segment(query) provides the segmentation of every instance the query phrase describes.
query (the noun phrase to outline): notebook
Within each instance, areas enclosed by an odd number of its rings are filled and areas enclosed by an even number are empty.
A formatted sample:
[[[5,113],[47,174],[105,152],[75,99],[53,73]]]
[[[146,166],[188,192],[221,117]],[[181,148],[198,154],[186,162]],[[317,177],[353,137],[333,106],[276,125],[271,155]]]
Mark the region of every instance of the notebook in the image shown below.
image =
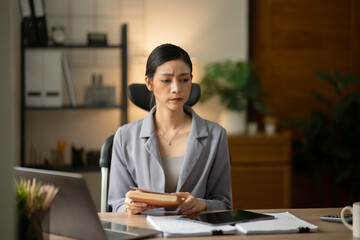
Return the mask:
[[[135,227],[109,222],[101,222],[98,216],[96,208],[93,202],[85,181],[81,174],[62,172],[56,171],[27,168],[14,167],[14,174],[16,179],[30,179],[35,178],[45,183],[53,184],[60,189],[50,209],[49,218],[49,232],[55,234],[78,239],[96,240],[107,239],[111,240],[120,239],[137,239],[155,236],[161,233],[155,230]]]
[[[286,233],[293,233],[312,232],[316,232],[319,226],[314,225],[296,217],[288,212],[283,212],[279,213],[268,214],[274,216],[274,220],[261,221],[253,222],[242,223],[236,224],[237,229],[244,234],[263,234]]]
[[[147,221],[156,229],[163,232],[164,237],[184,237],[199,236],[220,235],[237,234],[237,230],[235,226],[228,225],[222,226],[214,226],[197,222],[193,222],[185,220],[180,215],[176,216],[147,216]]]

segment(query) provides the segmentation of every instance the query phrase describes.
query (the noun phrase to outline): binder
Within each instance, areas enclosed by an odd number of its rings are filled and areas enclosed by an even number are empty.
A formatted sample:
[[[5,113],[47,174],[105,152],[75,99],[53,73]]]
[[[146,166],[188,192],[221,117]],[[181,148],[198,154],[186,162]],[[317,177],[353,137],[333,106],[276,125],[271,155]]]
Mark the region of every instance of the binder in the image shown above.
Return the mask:
[[[23,37],[25,38],[26,44],[31,45],[33,45],[37,43],[37,37],[36,28],[33,17],[31,7],[29,0],[19,0],[20,7],[22,19],[21,25]]]
[[[51,107],[62,107],[62,76],[61,61],[62,51],[58,50],[45,50],[44,52],[43,81],[44,103],[44,106]]]
[[[25,54],[25,101],[27,107],[58,107],[62,106],[62,84],[61,61],[61,56],[62,52],[59,50],[28,50]]]
[[[27,107],[38,107],[43,106],[44,101],[43,90],[43,74],[42,69],[44,64],[43,59],[43,55],[42,51],[29,50],[25,52],[25,102]]]
[[[48,43],[48,36],[46,20],[43,0],[30,0],[32,8],[32,12],[34,17],[36,29],[37,37],[37,41],[38,45],[47,45]]]

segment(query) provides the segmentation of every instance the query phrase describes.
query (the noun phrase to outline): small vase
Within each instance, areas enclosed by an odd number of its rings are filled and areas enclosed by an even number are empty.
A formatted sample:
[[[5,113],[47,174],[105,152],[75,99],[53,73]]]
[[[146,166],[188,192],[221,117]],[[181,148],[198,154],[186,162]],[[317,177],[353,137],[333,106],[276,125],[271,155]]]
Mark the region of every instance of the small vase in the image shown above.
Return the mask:
[[[44,211],[36,211],[31,215],[30,219],[22,219],[19,221],[18,232],[18,240],[46,240],[48,236],[47,233],[45,238],[43,233],[44,231],[48,232],[48,226],[49,226],[48,222],[49,220],[48,215],[48,211],[42,212]]]
[[[227,131],[227,133],[231,135],[234,134],[234,135],[239,134],[243,134],[246,132],[247,114],[246,110],[240,111],[236,111],[225,109],[227,110],[222,111],[220,115],[219,122]]]
[[[257,135],[258,131],[258,124],[255,122],[249,122],[247,125],[247,132],[249,136],[253,136]]]
[[[276,131],[277,121],[276,117],[272,116],[265,116],[264,119],[264,125],[265,133],[266,135],[271,136],[275,135]]]

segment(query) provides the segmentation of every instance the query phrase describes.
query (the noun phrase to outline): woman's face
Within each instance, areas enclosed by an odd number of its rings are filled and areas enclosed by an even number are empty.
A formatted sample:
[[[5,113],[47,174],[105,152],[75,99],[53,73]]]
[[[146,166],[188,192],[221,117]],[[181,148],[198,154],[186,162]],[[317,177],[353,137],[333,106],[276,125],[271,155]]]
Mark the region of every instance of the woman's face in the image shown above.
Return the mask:
[[[156,103],[157,107],[162,108],[164,107],[171,110],[177,110],[182,109],[189,96],[191,91],[192,81],[192,75],[190,71],[190,68],[182,59],[168,61],[157,67],[152,82],[146,76],[146,83],[149,89],[153,92],[156,99]]]

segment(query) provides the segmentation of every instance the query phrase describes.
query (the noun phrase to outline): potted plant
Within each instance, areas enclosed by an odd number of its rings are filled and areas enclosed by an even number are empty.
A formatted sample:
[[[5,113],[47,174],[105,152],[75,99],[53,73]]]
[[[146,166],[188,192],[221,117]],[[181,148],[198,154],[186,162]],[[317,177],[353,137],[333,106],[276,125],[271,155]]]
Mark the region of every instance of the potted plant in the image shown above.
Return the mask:
[[[18,239],[25,240],[44,240],[43,231],[49,231],[49,223],[44,221],[48,220],[48,213],[50,206],[54,200],[56,195],[58,191],[58,188],[52,185],[46,184],[43,185],[41,181],[37,181],[36,179],[30,180],[24,180],[22,179],[18,182],[16,182],[16,187],[15,194],[17,203]],[[48,228],[43,230],[43,227]]]
[[[240,134],[245,132],[247,119],[247,109],[249,105],[260,111],[266,109],[266,107],[263,98],[266,94],[261,90],[260,81],[253,73],[253,65],[248,61],[237,61],[225,60],[227,61],[210,63],[205,66],[205,73],[200,83],[202,90],[201,101],[205,101],[215,95],[219,96],[222,104],[226,107],[225,111],[220,114],[220,121],[227,129],[230,134]]]
[[[318,71],[316,74],[317,77],[331,85],[334,91],[335,97],[335,101],[330,100],[324,96],[316,92],[312,92],[313,96],[328,107],[328,111],[319,111],[313,110],[309,118],[297,120],[294,125],[299,129],[301,134],[300,141],[295,142],[295,166],[297,171],[309,174],[316,179],[319,184],[320,191],[325,188],[321,185],[324,179],[331,185],[332,193],[332,205],[336,206],[339,188],[344,189],[348,194],[348,203],[352,203],[354,199],[354,194],[359,194],[360,184],[360,149],[359,145],[360,141],[360,93],[349,93],[347,87],[358,82],[357,77],[351,74],[340,74],[336,69],[333,75]]]

